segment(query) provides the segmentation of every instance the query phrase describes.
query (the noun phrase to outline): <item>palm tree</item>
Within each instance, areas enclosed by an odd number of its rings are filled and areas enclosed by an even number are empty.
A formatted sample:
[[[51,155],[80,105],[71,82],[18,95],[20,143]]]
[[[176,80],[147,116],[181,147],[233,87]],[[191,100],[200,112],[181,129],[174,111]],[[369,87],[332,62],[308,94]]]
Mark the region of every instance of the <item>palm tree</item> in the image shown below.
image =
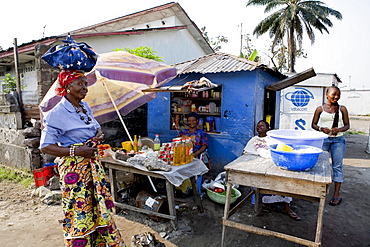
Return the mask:
[[[294,68],[297,48],[297,42],[299,49],[301,49],[304,29],[313,45],[315,41],[314,29],[318,29],[322,34],[324,30],[327,34],[329,32],[327,28],[334,26],[328,17],[332,15],[341,21],[342,17],[341,13],[335,10],[325,6],[325,3],[318,1],[292,0],[249,0],[246,6],[265,6],[265,14],[280,6],[284,6],[260,22],[255,28],[253,32],[257,37],[269,31],[270,38],[273,38],[273,46],[280,41],[283,45],[283,38],[286,37],[288,49],[288,58],[289,72],[295,72]]]

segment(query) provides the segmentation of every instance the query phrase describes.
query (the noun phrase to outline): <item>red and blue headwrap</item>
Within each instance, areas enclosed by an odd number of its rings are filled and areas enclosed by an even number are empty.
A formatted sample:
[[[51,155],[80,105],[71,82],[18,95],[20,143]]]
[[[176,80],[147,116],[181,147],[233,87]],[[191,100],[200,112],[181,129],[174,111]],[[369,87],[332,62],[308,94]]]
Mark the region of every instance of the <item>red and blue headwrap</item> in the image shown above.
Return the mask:
[[[64,70],[60,72],[58,76],[58,84],[55,90],[57,95],[64,96],[66,95],[66,86],[68,85],[80,77],[85,77],[85,75],[84,71],[78,70]]]

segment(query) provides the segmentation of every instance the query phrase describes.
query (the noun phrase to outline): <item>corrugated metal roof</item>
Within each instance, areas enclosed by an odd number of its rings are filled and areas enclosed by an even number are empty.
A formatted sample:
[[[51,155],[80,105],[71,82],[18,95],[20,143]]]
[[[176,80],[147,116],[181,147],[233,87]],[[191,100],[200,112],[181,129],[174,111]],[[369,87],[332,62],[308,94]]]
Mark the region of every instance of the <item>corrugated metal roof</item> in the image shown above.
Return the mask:
[[[186,62],[180,63],[174,65],[178,71],[179,74],[194,73],[203,73],[201,74],[210,73],[228,72],[247,71],[252,71],[258,67],[258,63],[254,62],[250,60],[238,57],[233,55],[222,53],[211,53],[213,54],[206,55]]]
[[[203,74],[210,73],[230,72],[247,71],[252,71],[257,68],[262,70],[280,79],[284,79],[287,77],[279,72],[264,65],[244,58],[236,57],[238,56],[218,52],[207,55],[188,61],[172,65],[178,70],[178,74],[199,73]]]

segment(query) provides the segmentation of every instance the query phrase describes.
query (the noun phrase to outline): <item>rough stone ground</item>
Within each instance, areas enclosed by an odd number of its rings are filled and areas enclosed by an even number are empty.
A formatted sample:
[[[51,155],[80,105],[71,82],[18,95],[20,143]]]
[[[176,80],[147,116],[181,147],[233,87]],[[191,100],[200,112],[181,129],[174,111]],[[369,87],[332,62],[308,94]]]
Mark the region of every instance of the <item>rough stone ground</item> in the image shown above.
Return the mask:
[[[370,118],[366,117],[351,117],[351,130],[355,132],[362,131],[367,135],[346,134],[347,150],[344,162],[345,181],[342,187],[343,202],[340,206],[334,207],[328,205],[332,191],[332,185],[325,207],[322,246],[328,247],[335,246],[370,246],[370,189],[370,155],[364,151],[368,141]],[[0,232],[1,246],[11,247],[34,246],[42,247],[57,246],[63,246],[61,227],[59,221],[62,217],[60,205],[47,205],[40,202],[40,198],[32,196],[32,190],[24,188],[19,184],[0,182]],[[127,245],[133,235],[149,231],[155,234],[158,239],[167,246],[189,247],[220,246],[222,226],[220,222],[223,215],[224,206],[212,202],[205,196],[202,201],[205,208],[205,213],[201,214],[194,210],[192,202],[188,203],[188,207],[179,209],[179,226],[178,230],[173,230],[171,224],[166,220],[157,222],[144,215],[128,211],[122,211],[115,218],[117,224]],[[253,213],[253,204],[247,203],[233,216],[237,221],[254,224],[254,225],[313,240],[314,238],[318,205],[314,202],[294,199],[293,209],[301,216],[302,220],[297,222],[278,212],[264,213],[256,217]],[[227,228],[227,246],[233,247],[252,246],[300,246],[300,245],[276,238],[256,235],[234,229]],[[166,239],[162,238],[159,233],[166,232]]]

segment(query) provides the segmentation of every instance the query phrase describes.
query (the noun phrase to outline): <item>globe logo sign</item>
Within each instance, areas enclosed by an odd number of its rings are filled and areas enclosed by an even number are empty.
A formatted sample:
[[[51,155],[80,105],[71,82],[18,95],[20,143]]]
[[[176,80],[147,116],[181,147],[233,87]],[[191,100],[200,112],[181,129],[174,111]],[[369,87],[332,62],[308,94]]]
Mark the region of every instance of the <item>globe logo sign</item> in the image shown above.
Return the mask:
[[[302,107],[307,106],[308,102],[309,104],[310,99],[314,99],[314,97],[312,93],[308,90],[304,88],[294,88],[297,89],[293,92],[290,92],[285,95],[285,98],[290,101],[291,101],[294,106],[298,107]]]

